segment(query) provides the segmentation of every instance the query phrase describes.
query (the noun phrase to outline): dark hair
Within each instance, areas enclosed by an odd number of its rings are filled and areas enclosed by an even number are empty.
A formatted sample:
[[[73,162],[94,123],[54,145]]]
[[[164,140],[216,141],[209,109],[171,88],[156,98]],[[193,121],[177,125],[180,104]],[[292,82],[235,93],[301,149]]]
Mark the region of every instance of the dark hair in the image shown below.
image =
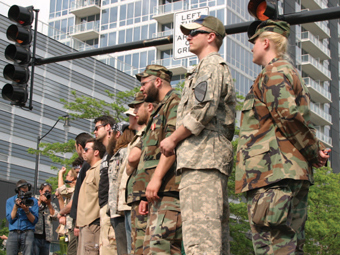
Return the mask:
[[[126,128],[123,133],[118,139],[116,145],[114,149],[114,153],[115,153],[120,149],[128,146],[128,145],[132,140],[134,137],[134,132],[128,128]]]
[[[79,134],[78,134],[76,138],[75,137],[76,143],[77,145],[81,145],[84,149],[87,140],[93,137],[89,134],[84,132]]]
[[[16,183],[16,187],[20,186],[21,184],[25,184],[28,182],[26,180],[22,179],[20,180]]]
[[[49,186],[51,189],[52,191],[52,185],[50,183],[46,182],[42,184],[41,183],[40,190],[43,190],[45,188],[43,187]]]
[[[103,115],[99,117],[98,117],[94,120],[94,124],[95,124],[100,121],[102,125],[106,126],[108,124],[112,127],[115,123],[116,125],[116,122],[114,118],[108,115]]]
[[[100,142],[94,138],[90,138],[92,139],[88,139],[85,144],[89,143],[93,143],[93,147],[92,147],[94,151],[97,150],[99,151],[99,157],[102,159],[106,151],[106,147]]]
[[[74,167],[81,166],[83,164],[84,160],[82,157],[80,157],[76,158],[72,163],[73,168]]]

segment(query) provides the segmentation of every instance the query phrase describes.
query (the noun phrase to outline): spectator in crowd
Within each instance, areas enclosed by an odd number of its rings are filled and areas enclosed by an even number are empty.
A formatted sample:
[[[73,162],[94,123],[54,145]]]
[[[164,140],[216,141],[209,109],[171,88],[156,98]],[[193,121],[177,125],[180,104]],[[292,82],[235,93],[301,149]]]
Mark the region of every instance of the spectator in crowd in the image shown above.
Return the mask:
[[[100,163],[106,151],[105,146],[94,138],[87,140],[84,150],[83,158],[91,167],[87,170],[85,178],[79,192],[79,196],[77,210],[77,225],[80,229],[78,248],[77,254],[88,254],[92,255],[99,254],[100,219],[100,209],[98,195],[100,176]]]
[[[126,155],[126,147],[133,137],[134,133],[128,127],[129,123],[125,122],[121,122],[114,125],[112,131],[113,131],[112,136],[110,142],[110,150],[114,149],[112,153],[113,155],[110,160],[109,168],[108,172],[109,176],[109,181],[110,185],[109,190],[109,208],[111,220],[111,223],[114,229],[116,238],[118,255],[127,254],[127,242],[125,226],[124,219],[124,215],[118,213],[117,203],[118,201],[118,189],[120,181],[119,169]],[[118,140],[115,138],[119,136]],[[116,135],[119,133],[120,135]]]
[[[108,153],[109,140],[112,134],[112,126],[116,123],[112,116],[104,115],[99,117],[94,120],[95,127],[94,132],[96,139],[100,142],[106,147],[106,151],[102,159],[100,170],[100,177],[98,194],[100,210],[100,240],[99,244],[100,250],[100,254],[104,255],[117,253],[117,246],[114,231],[110,221],[110,217],[107,215],[108,205],[109,182],[108,171],[109,161],[112,155]]]
[[[86,171],[91,167],[88,163],[84,161],[78,175],[76,184],[72,198],[68,204],[59,212],[58,218],[59,218],[68,214],[73,220],[73,231],[70,231],[70,238],[68,246],[67,255],[76,255],[77,253],[78,242],[79,230],[76,226],[77,207],[79,191],[82,183],[86,175]],[[79,157],[83,159],[83,153],[85,146],[86,141],[91,138],[92,138],[90,134],[86,133],[80,133],[75,139],[75,147]]]
[[[38,200],[39,212],[39,218],[37,223],[35,227],[34,238],[34,255],[49,255],[50,244],[53,239],[53,226],[52,221],[57,219],[58,211],[56,206],[52,201],[51,203],[52,197],[52,185],[46,182],[41,185],[39,191],[40,195],[36,195],[36,199]]]
[[[64,175],[66,171],[66,167],[62,167],[58,174],[58,187],[55,193],[59,203],[60,210],[63,210],[65,206],[69,203],[72,197],[77,179],[78,174],[76,168],[69,170],[67,174],[64,183]],[[59,217],[59,225],[56,231],[58,234],[62,254],[66,253],[68,244],[70,240],[73,235],[72,218],[68,215]],[[79,165],[77,165],[78,169],[79,171]]]
[[[167,157],[161,153],[159,145],[162,140],[169,136],[174,132],[176,127],[177,109],[180,98],[178,94],[171,86],[172,72],[163,66],[157,65],[149,65],[143,72],[136,75],[137,79],[141,82],[141,86],[140,91],[144,94],[146,102],[160,102],[151,115],[142,140],[141,155],[133,187],[133,194],[136,200],[140,199],[139,208],[139,214],[148,214],[148,218],[145,236],[143,246],[143,254],[152,254],[156,253],[169,254],[181,253],[182,226],[180,207],[178,186],[180,181],[180,175],[176,175],[175,154]]]
[[[9,225],[9,232],[6,249],[8,254],[14,255],[21,251],[23,255],[32,255],[34,246],[34,232],[36,223],[38,222],[39,208],[37,199],[31,197],[32,193],[30,192],[31,188],[31,184],[24,180],[19,180],[16,184],[15,192],[18,193],[6,201],[6,217],[8,221]]]

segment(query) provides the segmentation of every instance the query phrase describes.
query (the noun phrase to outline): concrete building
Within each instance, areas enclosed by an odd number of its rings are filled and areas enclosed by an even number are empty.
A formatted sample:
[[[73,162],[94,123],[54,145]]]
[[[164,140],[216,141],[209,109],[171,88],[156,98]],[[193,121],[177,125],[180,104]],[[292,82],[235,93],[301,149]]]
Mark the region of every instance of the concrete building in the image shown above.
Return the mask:
[[[7,198],[14,195],[15,183],[22,178],[34,185],[35,156],[27,152],[27,148],[36,148],[37,136],[42,137],[55,123],[59,117],[68,113],[60,101],[61,97],[71,102],[73,98],[71,91],[76,91],[77,96],[85,95],[110,102],[112,100],[104,90],[108,90],[112,93],[131,89],[140,84],[135,78],[93,58],[82,59],[51,64],[36,67],[34,82],[33,110],[29,111],[12,105],[0,97],[0,202],[2,210],[0,210],[0,219],[5,218],[5,203]],[[79,119],[70,123],[71,127],[67,131],[63,127],[63,121],[59,122],[56,126],[41,142],[49,143],[58,142],[62,143],[75,138],[78,133],[85,132],[92,133],[94,127],[93,120]],[[45,58],[70,53],[74,49],[38,32],[37,41],[37,58]],[[4,56],[5,49],[10,42],[6,37],[6,31],[11,22],[4,16],[0,14],[0,62],[0,69],[3,70],[4,66],[9,62]],[[52,163],[48,157],[40,155],[38,181],[38,187],[50,177],[57,175],[57,171],[50,168],[52,164],[60,169],[60,165]],[[0,79],[1,88],[10,81],[6,81],[1,74]],[[0,8],[9,10],[7,5],[0,3]],[[41,29],[47,31],[42,24],[38,24]],[[70,155],[57,155],[61,157],[70,157]]]

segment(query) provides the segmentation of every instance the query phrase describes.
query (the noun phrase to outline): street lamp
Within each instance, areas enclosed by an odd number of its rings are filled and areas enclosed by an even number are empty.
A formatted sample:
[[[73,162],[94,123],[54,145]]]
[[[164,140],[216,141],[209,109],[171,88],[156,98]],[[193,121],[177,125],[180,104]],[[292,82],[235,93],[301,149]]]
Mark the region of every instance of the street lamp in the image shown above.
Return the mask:
[[[50,133],[54,128],[60,120],[58,117],[58,119],[55,123],[50,129],[47,133],[40,137],[39,138],[39,134],[37,138],[36,154],[35,167],[34,184],[33,195],[36,195],[38,182],[38,173],[39,155],[40,157],[39,151],[39,147],[40,141]],[[63,126],[66,132],[70,126],[69,121],[69,115],[64,115],[63,118],[65,118],[65,122]]]

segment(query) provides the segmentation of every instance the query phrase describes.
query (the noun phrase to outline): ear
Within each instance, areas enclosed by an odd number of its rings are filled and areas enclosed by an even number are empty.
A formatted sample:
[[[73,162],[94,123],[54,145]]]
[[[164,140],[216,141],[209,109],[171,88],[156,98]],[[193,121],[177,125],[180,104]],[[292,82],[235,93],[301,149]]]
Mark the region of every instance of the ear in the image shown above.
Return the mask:
[[[94,150],[94,156],[97,156],[95,157],[99,156],[99,150]]]
[[[116,134],[116,139],[118,139],[119,138],[121,134],[120,131],[117,131]]]
[[[159,88],[160,87],[162,83],[162,79],[158,77],[157,76],[154,82],[156,88]]]
[[[268,38],[264,38],[262,42],[263,46],[265,50],[268,50],[270,46],[270,40]]]
[[[208,36],[208,42],[211,43],[215,40],[217,35],[216,34],[212,32],[212,34],[211,32]]]
[[[147,111],[151,113],[154,109],[153,104],[152,103],[148,103],[147,106]]]

